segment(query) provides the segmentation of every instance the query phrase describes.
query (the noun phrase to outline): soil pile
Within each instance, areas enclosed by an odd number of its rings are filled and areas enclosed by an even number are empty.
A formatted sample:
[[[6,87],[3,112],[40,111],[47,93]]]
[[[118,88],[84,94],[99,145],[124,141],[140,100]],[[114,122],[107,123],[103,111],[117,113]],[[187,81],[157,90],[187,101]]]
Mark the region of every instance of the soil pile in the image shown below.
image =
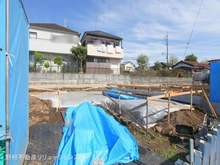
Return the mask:
[[[61,111],[65,109],[61,109],[57,112],[55,108],[52,108],[52,101],[50,100],[43,100],[33,96],[30,96],[29,99],[29,127],[30,127],[35,124],[52,123],[63,122],[63,119],[60,112]]]
[[[157,124],[153,129],[162,134],[171,135],[176,135],[175,125],[181,125],[190,126],[192,127],[194,132],[197,132],[201,127],[203,120],[205,114],[202,112],[198,110],[188,111],[190,110],[179,110],[181,111],[177,111],[170,114],[170,123],[167,122],[168,120],[167,116],[162,122],[157,123]]]

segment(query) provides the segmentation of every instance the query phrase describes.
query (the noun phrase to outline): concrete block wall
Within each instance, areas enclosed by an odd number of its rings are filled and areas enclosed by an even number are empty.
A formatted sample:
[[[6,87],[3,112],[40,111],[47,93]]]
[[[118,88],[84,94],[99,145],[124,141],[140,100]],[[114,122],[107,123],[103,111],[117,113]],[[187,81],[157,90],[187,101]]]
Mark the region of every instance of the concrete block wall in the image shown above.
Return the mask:
[[[36,84],[40,85],[41,84],[73,84],[71,85],[78,84],[105,84],[109,83],[114,84],[155,84],[155,83],[159,84],[168,83],[172,83],[174,82],[179,84],[192,82],[192,78],[185,78],[165,77],[137,77],[126,75],[106,74],[72,74],[64,73],[66,74],[58,73],[30,73],[29,76],[29,82],[31,85]]]
[[[197,96],[193,95],[193,104],[196,105],[200,106],[202,107],[210,113],[211,113],[211,111],[207,102],[204,98],[203,100],[201,96]],[[174,101],[182,102],[185,103],[190,104],[190,94],[185,94],[187,95],[173,96],[171,99]],[[219,115],[220,117],[220,103],[211,103],[218,117]]]

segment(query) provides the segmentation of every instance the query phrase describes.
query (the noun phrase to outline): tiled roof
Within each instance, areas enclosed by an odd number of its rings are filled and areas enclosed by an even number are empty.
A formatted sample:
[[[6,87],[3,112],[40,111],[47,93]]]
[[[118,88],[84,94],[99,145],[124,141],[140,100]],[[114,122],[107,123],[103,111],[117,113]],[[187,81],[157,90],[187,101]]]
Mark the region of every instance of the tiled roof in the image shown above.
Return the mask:
[[[72,33],[78,33],[76,34],[80,35],[80,33],[71,29],[58,25],[54,23],[30,23],[30,27],[36,27],[46,29],[52,30],[65,32]]]
[[[82,38],[87,35],[90,35],[100,37],[104,37],[112,39],[122,40],[122,38],[108,33],[98,30],[94,31],[85,31],[83,37]]]
[[[173,67],[179,64],[180,63],[184,63],[190,65],[195,68],[210,68],[210,65],[207,63],[201,63],[190,61],[181,61],[179,62],[173,66]]]

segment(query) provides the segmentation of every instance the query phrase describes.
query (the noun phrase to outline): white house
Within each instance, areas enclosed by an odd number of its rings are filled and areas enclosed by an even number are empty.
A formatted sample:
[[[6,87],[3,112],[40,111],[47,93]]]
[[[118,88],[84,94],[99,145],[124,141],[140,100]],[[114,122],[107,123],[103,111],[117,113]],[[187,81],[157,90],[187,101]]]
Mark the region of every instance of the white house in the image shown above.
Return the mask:
[[[102,31],[96,30],[98,31],[86,31],[81,39],[81,41],[82,45],[87,47],[87,57],[85,63],[84,61],[85,71],[86,73],[99,74],[120,74],[120,62],[123,57],[122,38]]]
[[[131,61],[127,61],[122,64],[124,67],[124,71],[132,72],[135,71],[135,66]]]
[[[70,57],[70,50],[73,46],[77,46],[79,41],[80,33],[73,30],[56,24],[50,23],[30,23],[29,30],[30,35],[29,46],[29,54],[30,64],[33,64],[34,60],[34,52],[37,52],[44,53],[46,60],[51,61],[53,61],[56,56],[61,56],[63,60],[63,62],[71,65],[75,65],[75,63]]]

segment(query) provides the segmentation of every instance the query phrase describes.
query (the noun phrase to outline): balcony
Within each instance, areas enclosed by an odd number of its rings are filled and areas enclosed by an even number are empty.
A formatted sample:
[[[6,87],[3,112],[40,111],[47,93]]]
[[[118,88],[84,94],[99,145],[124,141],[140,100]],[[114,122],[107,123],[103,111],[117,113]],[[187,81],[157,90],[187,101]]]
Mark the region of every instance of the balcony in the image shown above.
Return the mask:
[[[108,46],[102,45],[96,46],[91,44],[87,44],[87,55],[90,56],[104,57],[109,58],[116,58],[120,59],[123,58],[123,48],[122,48],[119,46],[114,47],[111,45],[106,45]]]
[[[29,46],[29,50],[32,51],[46,52],[50,53],[65,54],[70,54],[70,50],[72,47],[73,46],[77,46],[76,44],[60,43],[54,43],[50,41],[52,40],[46,40],[40,39],[30,38],[29,43],[30,41]]]

